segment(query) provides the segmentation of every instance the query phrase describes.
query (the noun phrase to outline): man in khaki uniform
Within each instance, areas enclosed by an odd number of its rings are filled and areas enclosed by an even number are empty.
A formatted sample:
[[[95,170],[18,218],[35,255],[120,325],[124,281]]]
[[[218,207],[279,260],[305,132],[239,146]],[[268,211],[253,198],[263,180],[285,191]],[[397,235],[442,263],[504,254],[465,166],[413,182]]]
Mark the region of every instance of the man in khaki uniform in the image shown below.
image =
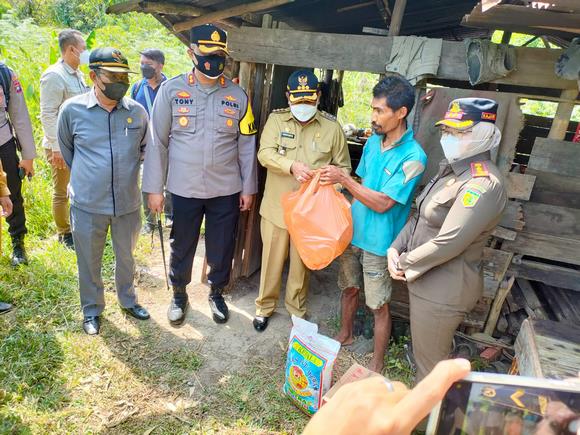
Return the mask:
[[[499,221],[507,200],[500,171],[491,160],[490,150],[498,145],[502,135],[495,125],[498,104],[493,100],[476,98],[453,100],[443,120],[437,123],[443,129],[441,142],[446,159],[442,161],[439,172],[418,197],[416,201],[418,212],[406,225],[388,251],[389,270],[393,279],[407,280],[410,296],[410,310],[413,350],[417,365],[417,380],[421,380],[433,369],[437,362],[447,358],[450,351],[455,330],[475,305],[483,290],[483,277],[482,264],[483,248],[490,234]]]
[[[8,216],[12,213],[12,203],[9,196],[10,192],[7,186],[6,174],[4,172],[0,161],[0,218]],[[0,315],[12,310],[12,305],[4,302],[0,302]],[[1,224],[0,226],[0,252],[1,250]]]
[[[64,102],[70,98],[88,91],[83,74],[79,69],[80,64],[87,64],[89,59],[89,53],[86,49],[86,44],[80,32],[72,29],[67,29],[60,32],[58,37],[61,59],[44,71],[40,80],[40,117],[44,133],[43,144],[48,162],[51,164],[53,189],[52,204],[53,217],[56,224],[59,241],[70,249],[74,247],[70,224],[67,189],[70,178],[70,172],[61,154],[57,138],[57,120],[60,109]]]
[[[254,328],[260,332],[266,329],[269,318],[275,311],[280,292],[283,267],[286,259],[290,255],[290,263],[286,289],[285,306],[290,313],[303,318],[306,313],[305,304],[309,281],[309,271],[302,262],[297,251],[290,241],[284,220],[281,199],[284,193],[297,190],[301,184],[310,180],[314,170],[330,164],[335,165],[350,174],[350,158],[346,141],[340,125],[333,116],[317,110],[320,93],[318,89],[318,80],[312,72],[305,70],[300,70],[293,73],[288,79],[287,96],[290,108],[275,111],[269,116],[261,137],[257,160],[268,170],[264,195],[260,210],[263,247],[259,295],[256,301],[256,316],[253,322]]]

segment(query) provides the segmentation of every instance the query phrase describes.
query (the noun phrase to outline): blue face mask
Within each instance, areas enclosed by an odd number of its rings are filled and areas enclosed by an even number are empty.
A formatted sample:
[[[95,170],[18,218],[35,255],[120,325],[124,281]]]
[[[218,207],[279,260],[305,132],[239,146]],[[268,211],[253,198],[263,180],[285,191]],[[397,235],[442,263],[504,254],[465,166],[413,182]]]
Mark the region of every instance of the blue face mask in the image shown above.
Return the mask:
[[[205,56],[196,54],[194,54],[197,64],[194,61],[194,65],[197,70],[207,77],[211,79],[215,79],[220,77],[223,73],[225,66],[225,57],[218,55],[209,55]]]
[[[440,141],[444,154],[446,158],[450,163],[461,159],[462,151],[461,146],[461,142],[460,138],[449,133],[442,133]]]

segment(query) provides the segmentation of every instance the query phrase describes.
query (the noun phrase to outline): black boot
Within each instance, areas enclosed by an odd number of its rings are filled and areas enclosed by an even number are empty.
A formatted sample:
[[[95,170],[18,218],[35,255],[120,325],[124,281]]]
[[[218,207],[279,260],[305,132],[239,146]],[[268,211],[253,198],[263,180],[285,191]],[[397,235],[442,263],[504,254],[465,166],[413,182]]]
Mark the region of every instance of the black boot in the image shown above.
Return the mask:
[[[177,326],[183,323],[187,309],[188,303],[188,297],[185,287],[173,286],[173,297],[169,306],[167,314],[168,319],[171,325]]]
[[[71,232],[59,235],[59,242],[63,244],[69,249],[74,250],[74,243],[72,235],[72,233],[69,233]]]
[[[11,263],[14,268],[22,264],[27,265],[28,261],[24,245],[24,235],[19,235],[12,237],[13,253],[11,259]]]
[[[14,307],[10,304],[4,302],[0,302],[0,314],[4,314],[10,312],[13,308]]]
[[[217,287],[211,286],[210,294],[208,299],[210,308],[213,316],[213,320],[217,323],[226,323],[229,317],[229,311],[222,294],[223,289]]]

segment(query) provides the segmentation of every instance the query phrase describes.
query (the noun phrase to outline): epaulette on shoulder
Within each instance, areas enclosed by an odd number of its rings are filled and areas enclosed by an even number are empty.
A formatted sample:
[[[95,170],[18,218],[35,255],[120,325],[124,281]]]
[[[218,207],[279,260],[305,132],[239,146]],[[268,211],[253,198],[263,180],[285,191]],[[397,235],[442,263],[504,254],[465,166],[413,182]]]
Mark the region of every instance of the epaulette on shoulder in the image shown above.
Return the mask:
[[[182,73],[168,79],[164,82],[162,84],[166,82],[168,82],[176,80],[182,78],[188,74],[186,73]]]
[[[290,108],[288,107],[284,108],[275,109],[271,112],[273,113],[286,113],[290,111]]]
[[[335,122],[337,121],[337,117],[331,114],[324,111],[320,111],[321,115],[325,118],[331,121]]]
[[[488,168],[487,163],[482,161],[483,162],[471,162],[470,165],[471,173],[472,177],[476,178],[479,177],[489,177],[490,173]]]

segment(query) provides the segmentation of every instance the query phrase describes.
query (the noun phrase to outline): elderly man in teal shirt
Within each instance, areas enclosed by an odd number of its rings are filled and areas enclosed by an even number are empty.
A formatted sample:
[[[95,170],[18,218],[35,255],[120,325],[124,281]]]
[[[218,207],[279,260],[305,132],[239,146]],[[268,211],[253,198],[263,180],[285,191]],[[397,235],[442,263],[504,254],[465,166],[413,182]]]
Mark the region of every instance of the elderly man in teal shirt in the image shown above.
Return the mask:
[[[341,329],[336,339],[346,346],[353,342],[353,321],[357,309],[359,290],[364,287],[366,304],[374,312],[374,353],[369,368],[379,373],[384,369],[384,357],[391,331],[391,319],[388,305],[391,297],[392,285],[387,263],[387,250],[407,221],[414,192],[426,166],[427,156],[414,138],[412,129],[407,127],[406,117],[413,108],[415,96],[414,89],[407,80],[399,75],[385,77],[373,88],[372,113],[372,126],[375,134],[368,139],[356,173],[362,180],[362,184],[331,165],[322,169],[321,181],[331,183],[341,183],[354,197],[352,208],[354,231],[352,245],[340,258],[339,285],[342,291]]]

